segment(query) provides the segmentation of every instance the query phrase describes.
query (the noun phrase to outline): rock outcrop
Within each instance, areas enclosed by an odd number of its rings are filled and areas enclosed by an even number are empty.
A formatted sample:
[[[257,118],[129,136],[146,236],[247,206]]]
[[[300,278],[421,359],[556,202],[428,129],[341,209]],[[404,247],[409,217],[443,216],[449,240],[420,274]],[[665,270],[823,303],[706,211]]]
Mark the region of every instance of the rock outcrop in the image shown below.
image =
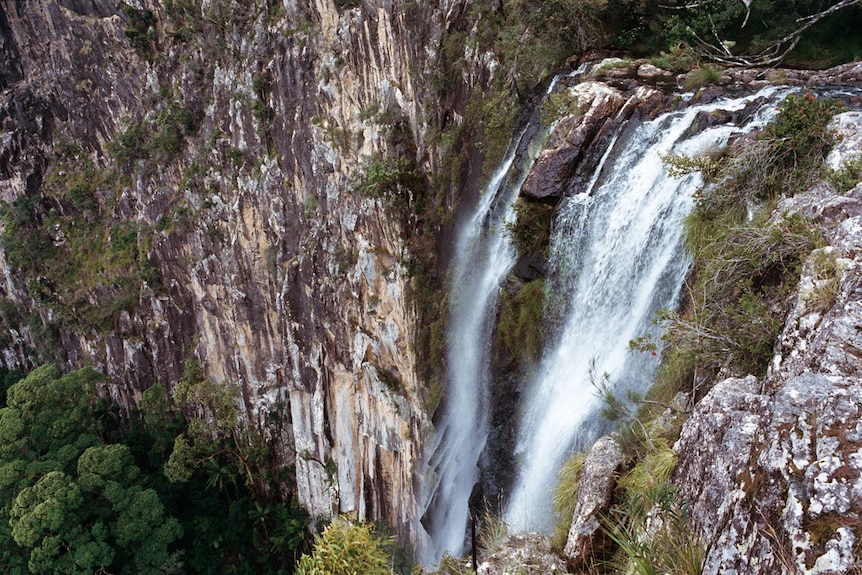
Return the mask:
[[[859,248],[862,243],[862,184],[844,196],[824,185],[780,203],[778,210],[805,214],[819,224],[830,245],[813,251],[805,263],[795,300],[767,375],[761,382],[752,376],[722,381],[700,402],[684,426],[676,448],[680,457],[672,479],[690,505],[693,528],[706,543],[705,573],[774,573],[778,572],[843,573],[858,565],[862,522],[862,431],[858,425],[862,414],[862,338],[858,335],[862,329],[862,279]],[[862,130],[858,123],[851,129],[856,113],[837,117],[834,124],[845,132],[845,141],[852,142]],[[838,146],[829,161],[837,166],[845,161],[836,156],[854,148]]]
[[[558,556],[551,551],[549,542],[545,536],[537,533],[516,533],[509,537],[501,550],[493,554],[485,561],[478,566],[477,575],[561,575],[567,572],[565,564]]]
[[[607,517],[611,506],[618,478],[625,468],[626,459],[615,440],[609,437],[603,437],[594,444],[584,462],[584,468],[578,486],[577,499],[564,550],[564,554],[570,565],[575,568],[587,566],[606,541],[601,530],[601,519]]]

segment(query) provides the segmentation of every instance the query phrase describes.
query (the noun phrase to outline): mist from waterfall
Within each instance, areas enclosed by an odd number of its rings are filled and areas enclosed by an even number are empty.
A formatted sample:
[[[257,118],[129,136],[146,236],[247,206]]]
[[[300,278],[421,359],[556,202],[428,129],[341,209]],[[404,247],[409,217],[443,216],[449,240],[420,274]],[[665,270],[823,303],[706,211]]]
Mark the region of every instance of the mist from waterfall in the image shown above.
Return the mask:
[[[773,94],[774,88],[747,97],[694,106],[641,123],[630,122],[614,140],[587,189],[562,201],[553,227],[545,314],[561,325],[546,347],[535,376],[527,385],[521,403],[521,420],[516,450],[519,471],[504,517],[511,529],[550,531],[553,525],[552,495],[560,467],[574,451],[586,449],[609,425],[598,415],[599,403],[591,379],[606,373],[620,394],[627,389],[645,391],[651,383],[660,357],[629,351],[629,340],[648,334],[658,335],[652,321],[657,310],[677,304],[690,262],[683,248],[683,220],[693,207],[692,193],[701,182],[696,174],[672,180],[660,156],[670,153],[696,154],[722,147],[732,134],[750,130],[762,121],[750,122],[744,129],[728,125],[711,127],[689,138],[690,127],[700,112],[741,110],[755,99]]]

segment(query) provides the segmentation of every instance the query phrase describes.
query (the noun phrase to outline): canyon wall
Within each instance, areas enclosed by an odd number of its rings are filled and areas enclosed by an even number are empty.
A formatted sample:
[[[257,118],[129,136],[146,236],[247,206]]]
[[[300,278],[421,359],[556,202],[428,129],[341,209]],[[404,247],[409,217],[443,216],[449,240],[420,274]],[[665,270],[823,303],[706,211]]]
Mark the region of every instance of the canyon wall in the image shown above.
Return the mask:
[[[426,186],[418,175],[437,161],[424,142],[433,105],[430,64],[445,21],[437,8],[385,0],[352,4],[331,1],[283,2],[107,0],[43,0],[0,5],[0,198],[16,211],[21,243],[1,253],[3,316],[2,364],[5,369],[25,369],[50,360],[70,368],[88,364],[107,374],[113,399],[130,410],[154,381],[172,386],[182,377],[186,360],[199,361],[208,377],[239,387],[248,425],[282,436],[284,465],[296,464],[296,491],[314,518],[345,512],[368,519],[383,518],[405,537],[415,537],[413,470],[427,423],[424,386],[417,380],[413,343],[417,314],[410,295],[415,280],[408,269],[415,257],[407,243],[425,233],[418,204]],[[62,270],[62,277],[51,277],[45,270]],[[413,186],[402,182],[409,171]]]

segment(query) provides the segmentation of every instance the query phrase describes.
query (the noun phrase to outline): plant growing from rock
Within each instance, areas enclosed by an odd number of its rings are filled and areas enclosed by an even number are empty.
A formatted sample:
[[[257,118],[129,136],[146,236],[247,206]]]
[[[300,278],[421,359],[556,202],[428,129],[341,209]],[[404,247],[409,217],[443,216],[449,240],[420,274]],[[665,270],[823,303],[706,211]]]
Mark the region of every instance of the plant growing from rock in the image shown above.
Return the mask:
[[[551,548],[561,552],[565,545],[577,500],[579,482],[583,473],[586,456],[584,453],[574,453],[565,463],[558,473],[558,482],[553,494],[554,511],[557,519],[551,541]]]

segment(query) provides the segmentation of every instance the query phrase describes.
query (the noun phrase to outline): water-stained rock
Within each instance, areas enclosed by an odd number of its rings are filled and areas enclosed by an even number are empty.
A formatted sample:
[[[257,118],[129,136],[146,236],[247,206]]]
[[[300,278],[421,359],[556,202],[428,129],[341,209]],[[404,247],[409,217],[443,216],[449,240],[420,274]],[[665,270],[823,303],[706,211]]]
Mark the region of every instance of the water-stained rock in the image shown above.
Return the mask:
[[[570,97],[574,99],[582,113],[565,117],[556,126],[545,149],[541,152],[523,186],[521,192],[525,196],[535,199],[557,198],[566,192],[570,184],[569,179],[576,169],[584,151],[596,137],[605,122],[614,117],[625,102],[621,93],[603,84],[594,82],[586,82],[569,89]]]

